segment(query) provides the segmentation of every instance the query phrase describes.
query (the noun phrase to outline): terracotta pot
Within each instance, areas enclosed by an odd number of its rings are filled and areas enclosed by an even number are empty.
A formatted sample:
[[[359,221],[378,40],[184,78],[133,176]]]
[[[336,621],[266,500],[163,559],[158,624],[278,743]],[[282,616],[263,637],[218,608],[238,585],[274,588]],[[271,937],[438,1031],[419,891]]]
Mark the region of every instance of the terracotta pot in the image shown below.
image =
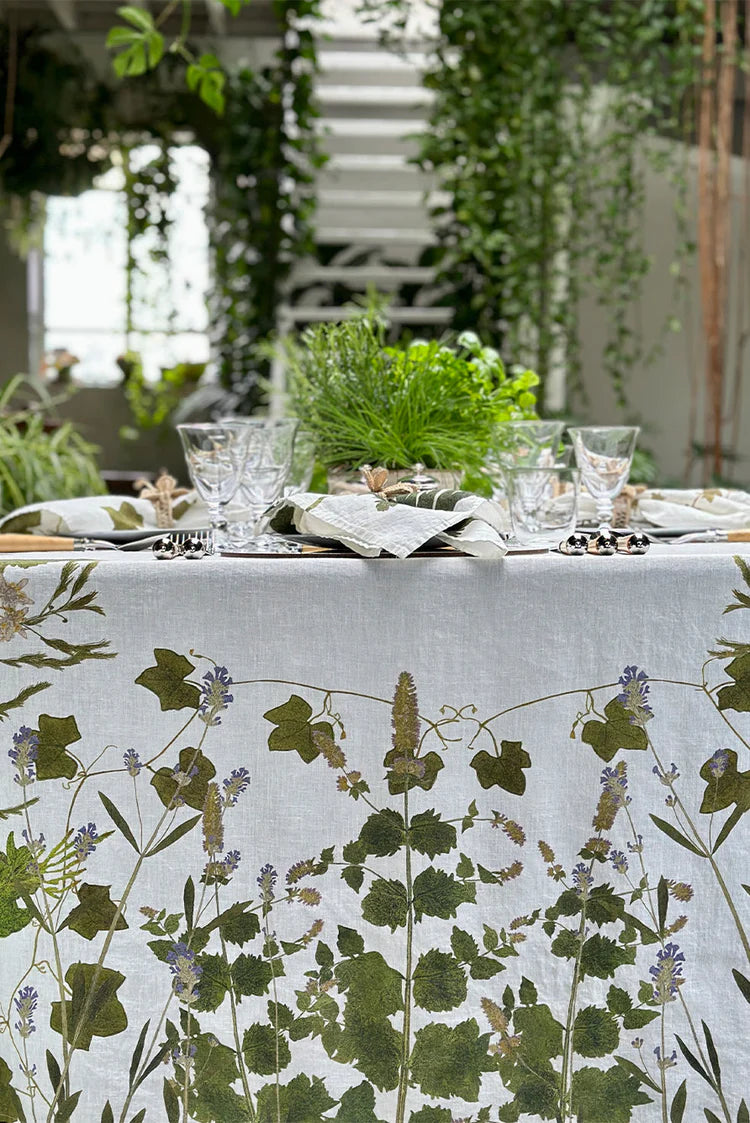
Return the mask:
[[[362,477],[361,470],[338,467],[328,470],[327,476],[328,490],[330,494],[364,494],[368,492],[368,488]],[[439,487],[452,490],[460,487],[462,473],[457,471],[432,469],[424,469],[424,474],[428,475],[436,480]],[[389,470],[387,484],[391,485],[414,474],[414,468],[404,468],[400,469]]]

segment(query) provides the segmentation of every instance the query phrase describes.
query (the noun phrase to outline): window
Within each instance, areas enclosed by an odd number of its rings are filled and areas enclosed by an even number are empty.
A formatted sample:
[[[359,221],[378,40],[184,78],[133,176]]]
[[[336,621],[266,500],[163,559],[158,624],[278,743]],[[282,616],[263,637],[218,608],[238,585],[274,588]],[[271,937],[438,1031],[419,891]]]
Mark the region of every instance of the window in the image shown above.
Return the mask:
[[[74,198],[50,197],[47,202],[44,248],[44,352],[65,348],[80,359],[74,373],[78,382],[102,385],[116,383],[122,377],[115,359],[128,349],[141,353],[146,376],[156,379],[161,368],[180,362],[204,362],[209,360],[206,299],[209,279],[209,255],[205,211],[209,188],[209,159],[201,148],[186,145],[169,149],[170,171],[177,185],[167,204],[168,225],[166,254],[157,254],[158,236],[153,229],[133,243],[134,267],[131,272],[130,331],[128,323],[127,276],[127,210],[122,167],[111,168],[94,189]],[[137,172],[157,155],[156,145],[146,145],[130,151],[131,167]]]

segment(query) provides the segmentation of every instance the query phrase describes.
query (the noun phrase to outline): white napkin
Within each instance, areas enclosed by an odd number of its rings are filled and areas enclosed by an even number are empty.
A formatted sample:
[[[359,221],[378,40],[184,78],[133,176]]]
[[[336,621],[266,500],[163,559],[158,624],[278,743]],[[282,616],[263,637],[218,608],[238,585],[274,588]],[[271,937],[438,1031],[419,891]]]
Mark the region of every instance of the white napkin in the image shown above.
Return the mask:
[[[669,529],[737,529],[750,527],[750,494],[735,489],[670,489],[650,488],[638,495],[631,513],[631,523]],[[596,505],[594,499],[582,488],[578,505],[578,522],[592,523],[596,521]]]
[[[116,530],[158,530],[155,509],[150,501],[129,496],[103,495],[37,503],[20,508],[0,519],[0,533],[28,533],[40,535],[86,536],[95,537],[99,534]],[[182,529],[202,528],[209,524],[205,505],[199,501],[195,491],[179,498],[174,505],[175,528]]]
[[[323,495],[312,493],[295,494],[283,500],[272,509],[269,519],[272,528],[278,530],[295,528],[297,532],[336,540],[363,557],[376,557],[385,551],[399,558],[405,558],[430,541],[436,539],[478,557],[500,557],[508,551],[500,531],[504,528],[502,512],[494,502],[469,493],[458,491],[436,491],[400,498],[390,504],[373,494]]]

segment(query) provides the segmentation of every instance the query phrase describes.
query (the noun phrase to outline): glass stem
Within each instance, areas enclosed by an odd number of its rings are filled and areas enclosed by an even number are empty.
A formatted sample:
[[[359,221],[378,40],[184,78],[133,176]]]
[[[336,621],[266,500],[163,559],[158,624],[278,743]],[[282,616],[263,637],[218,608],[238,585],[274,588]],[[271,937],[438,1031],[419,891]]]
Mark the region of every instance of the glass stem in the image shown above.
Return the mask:
[[[598,522],[602,525],[609,527],[611,520],[614,508],[612,500],[608,498],[601,498],[596,500],[596,514]]]

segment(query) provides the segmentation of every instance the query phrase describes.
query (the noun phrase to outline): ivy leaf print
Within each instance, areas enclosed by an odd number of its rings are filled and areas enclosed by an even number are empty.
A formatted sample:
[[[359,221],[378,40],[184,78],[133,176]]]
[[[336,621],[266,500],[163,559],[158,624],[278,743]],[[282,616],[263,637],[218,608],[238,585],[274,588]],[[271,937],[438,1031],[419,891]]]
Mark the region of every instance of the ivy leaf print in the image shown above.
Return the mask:
[[[384,761],[390,795],[399,795],[416,787],[426,791],[432,788],[439,772],[445,765],[438,753],[432,751],[423,756],[410,758],[404,755],[399,748],[393,748],[385,754]]]
[[[36,766],[36,773],[39,780],[63,778],[72,779],[77,771],[77,762],[65,751],[67,746],[80,740],[81,736],[74,716],[59,718],[43,714],[39,716],[38,743]]]
[[[210,760],[199,750],[193,747],[186,747],[180,751],[178,765],[174,768],[164,767],[158,770],[151,782],[164,806],[176,805],[175,797],[194,809],[202,811],[204,807],[209,783],[216,774],[216,769]]]
[[[30,850],[26,845],[16,849],[14,833],[10,832],[7,840],[5,853],[0,852],[0,939],[24,929],[32,919],[32,913],[29,908],[21,908],[17,902],[19,898],[26,897],[31,904],[30,894],[38,887],[38,880],[28,873],[28,867],[32,857]]]
[[[327,722],[309,723],[313,712],[309,703],[294,693],[287,702],[266,712],[264,718],[276,726],[268,736],[268,746],[270,751],[296,751],[305,763],[311,763],[320,753],[320,749],[316,746],[314,734],[318,733],[326,737],[329,741],[334,741],[334,728]]]
[[[487,1055],[490,1033],[480,1035],[476,1019],[470,1019],[452,1027],[436,1023],[425,1026],[416,1033],[412,1058],[412,1075],[424,1094],[437,1097],[456,1097],[472,1103],[478,1100],[482,1072],[494,1067],[493,1059]]]
[[[738,759],[737,753],[730,749],[719,749],[702,765],[699,775],[707,783],[700,809],[701,813],[710,814],[723,810],[734,804],[744,812],[750,809],[750,771],[739,772],[737,767]]]
[[[750,711],[750,651],[733,660],[727,664],[725,669],[730,678],[735,679],[735,684],[723,687],[717,693],[718,708],[721,710],[730,709],[740,712]]]
[[[103,507],[103,510],[110,516],[114,530],[123,530],[140,529],[144,527],[143,517],[134,507],[130,502],[124,501],[119,508],[109,507]]]
[[[78,962],[69,967],[64,978],[73,997],[65,1002],[68,1038],[79,1049],[89,1051],[93,1036],[107,1037],[122,1033],[128,1026],[126,1011],[116,996],[116,992],[125,980],[125,976],[114,970],[97,965]],[[53,1001],[50,1022],[51,1029],[62,1034],[61,1001]]]
[[[0,1119],[13,1123],[26,1120],[18,1093],[11,1085],[12,1071],[5,1061],[0,1056]]]
[[[162,711],[190,708],[197,709],[201,697],[199,687],[185,681],[188,675],[195,670],[195,665],[184,656],[169,649],[155,648],[154,655],[157,664],[146,669],[135,679],[135,683],[144,687],[156,695],[159,699]]]
[[[501,753],[499,757],[482,750],[471,759],[471,766],[476,772],[480,785],[485,789],[497,786],[513,794],[522,795],[526,788],[526,779],[522,771],[531,767],[531,758],[523,748],[522,743],[502,740],[501,745]]]
[[[70,928],[89,941],[99,932],[108,931],[116,915],[117,907],[110,897],[111,886],[83,883],[77,890],[79,904],[69,913],[62,926]],[[114,930],[122,930],[128,928],[124,916],[120,915]]]
[[[583,725],[581,737],[583,742],[590,745],[598,756],[606,762],[610,762],[620,749],[629,750],[646,750],[648,746],[647,736],[644,729],[631,723],[629,713],[618,699],[614,698],[603,708],[606,721],[590,720]]]

